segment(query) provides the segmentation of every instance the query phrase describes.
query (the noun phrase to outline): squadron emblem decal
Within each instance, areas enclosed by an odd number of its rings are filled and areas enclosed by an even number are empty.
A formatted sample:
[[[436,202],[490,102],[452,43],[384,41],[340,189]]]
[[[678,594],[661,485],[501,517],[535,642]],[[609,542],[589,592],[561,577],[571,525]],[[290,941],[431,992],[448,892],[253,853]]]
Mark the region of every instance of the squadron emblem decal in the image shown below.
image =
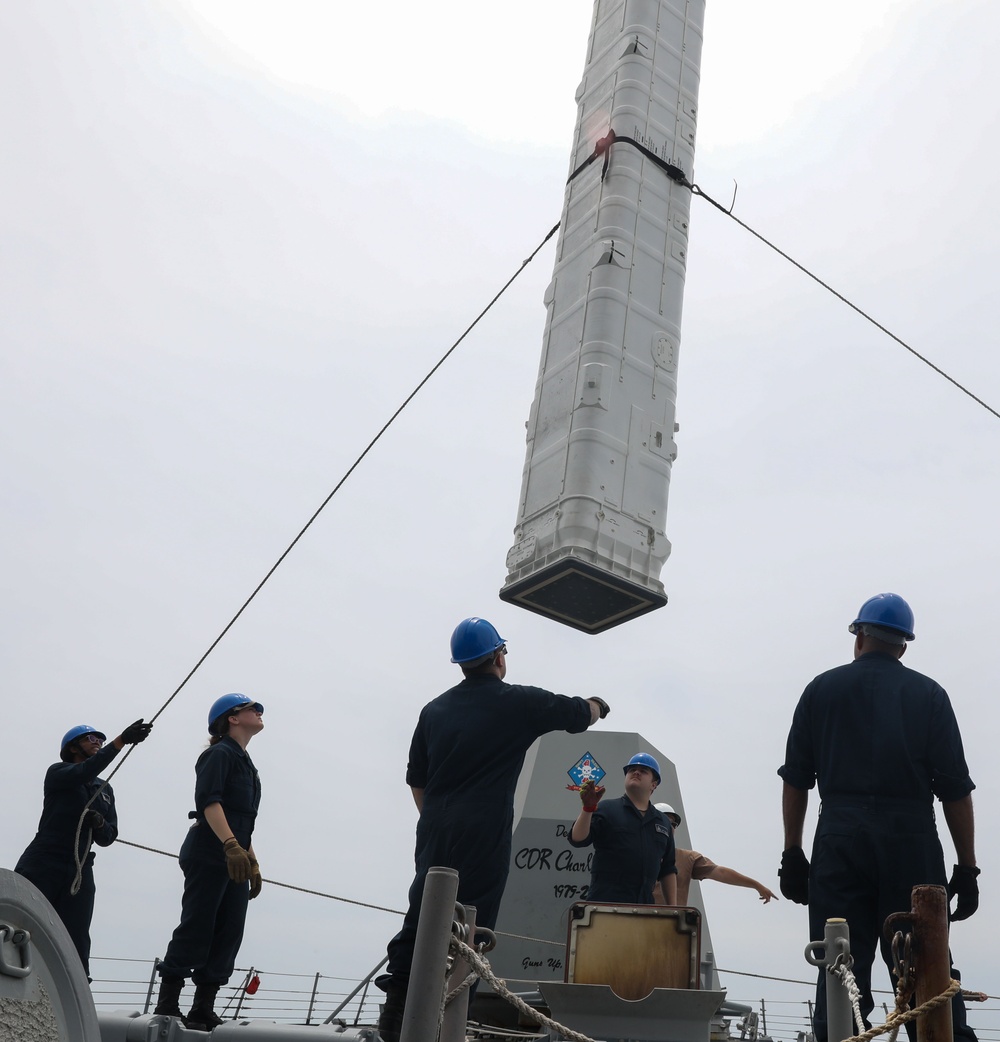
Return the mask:
[[[606,773],[590,752],[588,751],[567,772],[572,782],[566,788],[575,791],[579,789],[585,781],[591,780],[598,785]]]

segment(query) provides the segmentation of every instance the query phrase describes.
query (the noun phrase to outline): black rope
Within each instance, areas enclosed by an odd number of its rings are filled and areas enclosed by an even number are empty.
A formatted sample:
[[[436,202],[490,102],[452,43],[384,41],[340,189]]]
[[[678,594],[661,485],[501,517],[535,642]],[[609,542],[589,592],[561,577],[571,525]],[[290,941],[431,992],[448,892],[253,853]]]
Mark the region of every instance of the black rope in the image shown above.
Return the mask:
[[[634,148],[661,169],[673,180],[688,188],[694,188],[687,179],[682,168],[664,159],[633,138],[618,136],[613,129],[609,129],[608,133],[597,142],[591,155],[570,174],[566,184],[571,182],[600,156],[604,156],[601,180],[605,178],[609,166],[611,144],[626,144]]]
[[[269,885],[283,888],[344,903],[398,915],[405,915],[403,911],[290,884],[263,877],[263,881]],[[814,987],[815,981],[807,981],[716,967],[716,972],[778,982],[797,984]],[[117,843],[137,849],[168,857],[174,860],[179,859],[176,854],[146,845],[118,838]],[[498,935],[507,937],[563,946],[563,942],[555,942],[523,935],[499,931],[495,931]],[[873,994],[894,994],[894,992],[871,988]],[[986,999],[995,999],[999,996],[985,995]],[[771,1000],[790,1002],[791,1000]],[[285,974],[291,977],[295,974]]]
[[[275,886],[311,895],[375,910],[383,911],[402,916],[404,912],[399,910],[347,898],[319,891],[277,881],[263,876],[262,880],[270,886]],[[179,856],[173,853],[119,838],[115,842],[137,849],[168,857],[177,861]]]
[[[1000,420],[1000,413],[977,395],[946,372],[822,279],[736,216],[727,208],[711,197],[697,185],[691,185],[691,189],[694,194],[704,199],[794,266],[918,359],[994,416]]]
[[[723,974],[730,974],[759,979],[787,983],[804,985],[815,988],[816,980],[807,981],[789,978],[725,969],[716,966],[716,972]]]
[[[343,485],[397,418],[488,312],[555,233],[561,225],[557,222],[437,362],[420,381],[374,436],[260,581],[238,610],[163,704],[149,720],[154,723],[186,685],[230,630]],[[79,841],[84,819],[93,802],[104,788],[121,768],[135,747],[131,744],[108,776],[90,798],[82,811],[76,830],[74,850],[77,872],[75,885],[78,890],[82,871],[82,862],[79,856]]]
[[[225,636],[336,494],[397,418],[499,299],[559,228],[558,222],[548,233],[450,347],[420,381],[387,420],[348,469],[260,581],[232,618],[153,717],[152,722],[166,709]]]
[[[735,215],[726,207],[688,180],[682,168],[663,159],[634,138],[619,136],[610,128],[606,136],[598,140],[590,156],[571,173],[567,183],[571,182],[603,154],[604,158],[601,181],[608,172],[612,144],[622,143],[635,148],[674,181],[708,202],[809,277],[1000,420],[1000,413],[858,306]],[[561,226],[558,221],[475,318],[386,421],[285,549],[230,620],[151,719],[154,723],[186,685],[242,615],[343,485],[401,413],[493,306]],[[78,877],[82,869],[78,849],[83,819],[95,798],[121,768],[135,747],[131,745],[86,805],[77,826],[74,848]]]
[[[696,184],[690,182],[680,167],[665,160],[632,137],[619,136],[610,128],[608,133],[598,141],[592,154],[571,173],[567,183],[571,182],[600,156],[605,156],[601,179],[605,178],[610,160],[611,145],[616,144],[626,144],[634,148],[661,169],[675,182],[691,190],[692,194],[701,197],[825,289],[867,321],[997,418],[1000,419],[1000,413],[981,398],[922,354],[861,308],[745,222],[733,214],[732,206],[726,207],[706,193]]]

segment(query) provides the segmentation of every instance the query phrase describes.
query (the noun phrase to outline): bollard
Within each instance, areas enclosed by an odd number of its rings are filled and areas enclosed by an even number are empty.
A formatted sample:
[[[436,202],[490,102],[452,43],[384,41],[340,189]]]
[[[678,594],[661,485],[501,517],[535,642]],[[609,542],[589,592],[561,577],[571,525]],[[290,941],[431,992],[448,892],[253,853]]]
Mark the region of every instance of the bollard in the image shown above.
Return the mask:
[[[467,988],[452,1001],[445,1009],[439,1042],[465,1042],[471,988]],[[455,960],[452,972],[446,980],[446,990],[452,990],[460,985],[472,971],[471,966],[463,956]],[[476,906],[466,905],[465,910],[468,935],[465,941],[471,947],[475,947]]]
[[[829,1042],[840,1042],[854,1035],[853,1010],[848,990],[839,979],[830,972],[840,956],[844,956],[850,966],[849,928],[846,919],[832,918],[825,923],[824,941],[813,941],[805,948],[805,958],[811,965],[826,968],[826,996],[827,1030]],[[818,950],[823,952],[822,958],[817,955]]]
[[[454,869],[443,867],[431,867],[426,875],[399,1042],[430,1042],[437,1037],[449,945],[455,914],[455,906],[458,889],[458,874]]]
[[[913,888],[911,894],[915,946],[916,978],[915,1004],[919,1005],[947,990],[951,979],[948,939],[948,897],[944,886],[921,885]],[[917,1042],[953,1042],[953,1027],[951,1003],[946,1003],[917,1019]]]

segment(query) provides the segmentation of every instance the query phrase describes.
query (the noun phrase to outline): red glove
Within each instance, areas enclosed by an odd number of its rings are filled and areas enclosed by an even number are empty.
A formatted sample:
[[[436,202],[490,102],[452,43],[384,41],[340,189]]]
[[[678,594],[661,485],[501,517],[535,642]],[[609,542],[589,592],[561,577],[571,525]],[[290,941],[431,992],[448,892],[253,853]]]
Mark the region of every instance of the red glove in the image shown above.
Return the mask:
[[[580,795],[583,806],[583,810],[590,813],[596,811],[598,803],[605,793],[605,787],[597,785],[593,780],[589,779],[583,783],[580,789]]]

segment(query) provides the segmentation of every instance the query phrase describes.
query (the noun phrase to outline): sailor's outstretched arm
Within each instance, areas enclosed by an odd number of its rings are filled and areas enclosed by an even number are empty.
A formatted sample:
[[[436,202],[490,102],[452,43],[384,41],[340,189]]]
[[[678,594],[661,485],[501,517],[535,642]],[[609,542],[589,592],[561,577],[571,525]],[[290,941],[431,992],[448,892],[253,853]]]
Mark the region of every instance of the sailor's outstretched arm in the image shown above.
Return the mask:
[[[749,888],[756,890],[763,902],[768,903],[772,898],[777,899],[776,895],[761,883],[754,879],[725,866],[716,865],[706,874],[705,879],[712,879],[724,883]]]

